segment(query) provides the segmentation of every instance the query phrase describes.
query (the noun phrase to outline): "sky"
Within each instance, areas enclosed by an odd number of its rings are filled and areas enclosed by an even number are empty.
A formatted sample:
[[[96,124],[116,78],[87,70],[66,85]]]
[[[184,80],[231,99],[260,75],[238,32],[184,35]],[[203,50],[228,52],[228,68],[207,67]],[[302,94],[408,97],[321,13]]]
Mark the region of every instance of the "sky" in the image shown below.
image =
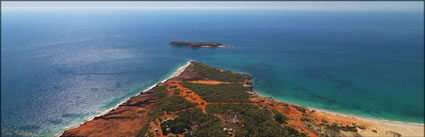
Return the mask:
[[[385,1],[380,2],[374,1],[326,1],[313,2],[291,1],[266,1],[262,2],[258,1],[170,1],[137,1],[133,2],[129,1],[125,2],[113,1],[109,2],[101,1],[97,2],[93,1],[89,2],[77,1],[67,1],[69,2],[61,1],[51,2],[45,1],[31,2],[27,1],[15,2],[10,1],[6,2],[2,2],[1,9],[51,9],[53,8],[58,9],[81,8],[117,8],[140,9],[261,9],[284,10],[385,10],[408,11],[424,11],[424,1],[397,2]]]

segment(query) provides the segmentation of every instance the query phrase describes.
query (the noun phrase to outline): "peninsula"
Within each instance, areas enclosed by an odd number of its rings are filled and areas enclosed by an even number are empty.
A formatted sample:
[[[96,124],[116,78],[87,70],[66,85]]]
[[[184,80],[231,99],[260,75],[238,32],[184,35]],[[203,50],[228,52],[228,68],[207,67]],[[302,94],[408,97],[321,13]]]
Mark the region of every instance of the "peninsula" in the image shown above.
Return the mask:
[[[169,45],[178,47],[182,47],[199,48],[232,48],[229,46],[225,46],[220,43],[216,42],[187,42],[177,41],[173,41],[169,43]]]
[[[184,137],[255,137],[271,137],[294,136],[299,137],[308,136],[312,137],[327,136],[423,136],[423,126],[418,125],[400,124],[376,120],[370,120],[344,115],[335,114],[312,109],[297,105],[278,101],[256,94],[253,89],[250,75],[218,69],[195,61],[191,61],[178,71],[176,75],[163,82],[159,83],[151,89],[131,98],[123,104],[104,115],[95,118],[75,128],[65,131],[62,135],[63,137],[80,136],[85,137],[96,136],[111,137],[122,136],[155,137],[173,136]]]

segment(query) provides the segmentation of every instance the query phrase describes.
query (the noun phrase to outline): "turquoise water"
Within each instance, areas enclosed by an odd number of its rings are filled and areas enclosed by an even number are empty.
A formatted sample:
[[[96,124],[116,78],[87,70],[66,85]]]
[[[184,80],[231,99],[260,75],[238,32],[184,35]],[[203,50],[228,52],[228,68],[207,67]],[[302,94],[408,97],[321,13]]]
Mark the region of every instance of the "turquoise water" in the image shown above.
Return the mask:
[[[172,10],[168,11],[150,10],[100,9],[96,10],[60,10],[56,11],[44,10],[2,11],[2,46],[1,52],[2,60],[1,126],[11,131],[25,131],[33,133],[37,136],[51,136],[56,135],[112,108],[130,97],[164,79],[189,60],[197,60],[216,67],[250,74],[254,76],[255,90],[264,95],[289,102],[332,111],[382,119],[418,123],[424,123],[424,32],[423,11],[395,12],[314,11],[244,10],[217,11],[211,10],[194,11],[190,10]],[[236,48],[228,49],[195,49],[171,47],[167,44],[172,40],[191,41],[216,41]]]

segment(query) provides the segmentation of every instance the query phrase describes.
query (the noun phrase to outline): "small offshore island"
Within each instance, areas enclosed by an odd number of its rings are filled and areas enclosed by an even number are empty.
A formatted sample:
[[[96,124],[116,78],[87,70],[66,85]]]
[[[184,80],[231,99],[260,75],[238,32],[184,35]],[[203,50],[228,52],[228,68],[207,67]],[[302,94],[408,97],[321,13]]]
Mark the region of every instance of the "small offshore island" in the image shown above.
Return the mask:
[[[250,75],[218,69],[195,61],[191,61],[179,70],[176,75],[163,82],[159,83],[151,89],[131,98],[106,114],[95,118],[75,128],[65,131],[61,136],[66,137],[82,137],[97,136],[108,137],[125,136],[148,137],[170,136],[187,137],[284,137],[290,136],[299,137],[308,136],[312,137],[343,136],[423,136],[423,125],[412,125],[404,123],[396,123],[371,119],[365,119],[310,109],[302,106],[277,101],[254,93]]]
[[[216,42],[187,42],[177,41],[173,41],[169,43],[169,45],[177,47],[182,47],[199,48],[233,48],[229,46],[225,46],[220,43]]]

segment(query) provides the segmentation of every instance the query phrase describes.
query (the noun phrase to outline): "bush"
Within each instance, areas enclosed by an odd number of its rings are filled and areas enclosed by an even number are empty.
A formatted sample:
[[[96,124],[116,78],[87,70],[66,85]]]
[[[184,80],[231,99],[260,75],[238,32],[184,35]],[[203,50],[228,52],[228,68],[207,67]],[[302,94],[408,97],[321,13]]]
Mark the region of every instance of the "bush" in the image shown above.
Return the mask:
[[[356,127],[354,126],[347,126],[343,127],[339,127],[341,130],[349,132],[357,132],[358,131]]]
[[[175,95],[179,95],[180,94],[180,90],[176,89],[173,94]]]
[[[206,110],[208,113],[212,113],[228,115],[237,115],[241,119],[243,127],[236,131],[236,137],[271,137],[290,136],[290,134],[294,134],[297,136],[304,136],[295,130],[290,130],[285,128],[281,128],[279,123],[271,119],[271,114],[273,114],[268,111],[260,110],[258,106],[255,106],[247,104],[209,104],[206,106]]]
[[[157,86],[152,89],[153,93],[153,96],[160,98],[158,99],[162,99],[166,97],[167,97],[166,86]]]
[[[179,110],[188,108],[196,106],[196,103],[193,103],[186,100],[181,96],[173,96],[169,97],[163,96],[163,94],[164,92],[166,96],[165,88],[163,88],[164,86],[163,87],[155,88],[154,87],[155,91],[153,95],[162,97],[159,102],[160,106],[157,106],[159,107],[153,109],[148,115],[153,117],[147,121],[150,121],[155,120],[158,116],[162,114],[163,111],[172,112]],[[140,137],[144,136],[147,132],[150,125],[148,124],[151,122],[147,122],[138,132],[136,136],[139,137]]]
[[[168,97],[165,101],[161,102],[161,106],[160,106],[162,111],[172,112],[188,108],[193,107],[197,105],[196,103],[191,103],[193,102],[188,101],[181,96],[170,96],[172,97]]]
[[[226,133],[222,131],[222,127],[218,120],[217,121],[218,118],[210,114],[204,114],[201,109],[197,108],[185,111],[179,112],[177,113],[178,117],[173,120],[161,123],[161,127],[163,132],[164,132],[164,135],[168,134],[166,130],[167,125],[170,129],[170,132],[174,134],[181,134],[186,133],[183,135],[186,137],[227,137]],[[185,128],[189,132],[185,133]]]
[[[147,132],[148,132],[149,126],[149,122],[150,121],[146,122],[143,126],[138,132],[136,135],[136,137],[144,137]]]
[[[154,120],[158,115],[159,114],[155,114],[155,116],[154,116],[148,120],[147,121],[139,131],[137,132],[136,137],[144,137],[147,133],[150,135],[147,136],[153,136],[152,133],[149,132],[149,133],[148,132],[150,126],[150,121]]]
[[[249,89],[245,87],[242,86],[242,84],[216,84],[218,85],[203,84],[184,82],[180,84],[182,85],[182,86],[189,89],[193,91],[197,94],[203,99],[209,102],[248,102],[249,100],[249,95],[246,91],[250,90]]]
[[[153,96],[157,97],[159,100],[159,102],[164,102],[167,98],[166,86],[157,86],[152,89],[153,93]],[[156,116],[162,113],[161,108],[162,107],[156,107],[158,108],[154,108],[150,113],[147,114],[150,116]]]
[[[333,131],[338,132],[340,131],[338,130],[342,130],[348,132],[356,132],[358,131],[356,127],[357,126],[347,126],[349,125],[343,126],[337,126],[337,124],[333,123],[331,126],[327,125],[326,128]]]
[[[303,113],[307,112],[306,111],[306,109],[305,108],[301,106],[293,105],[293,107],[297,108],[295,109]]]
[[[332,126],[326,125],[326,129],[336,132],[340,133],[338,132],[340,132],[338,126],[334,123],[335,124],[330,125]]]
[[[283,127],[284,132],[285,130],[285,135],[284,135],[285,137],[289,136],[300,137],[307,137],[307,135],[303,133],[298,132],[297,130],[291,127],[287,126]]]
[[[278,122],[281,123],[285,123],[288,118],[287,117],[283,115],[279,112],[276,110],[272,109],[273,114],[274,114],[273,118]]]
[[[157,107],[152,110],[150,114],[151,116],[158,115],[164,112],[174,112],[180,110],[185,109],[196,106],[198,104],[190,102],[185,99],[181,96],[173,96],[166,98],[158,103],[161,105]]]
[[[197,72],[201,73],[203,75],[207,76],[209,79],[214,80],[228,82],[242,82],[246,80],[246,75],[238,73],[233,73],[230,71],[225,71],[221,72],[221,71],[213,67],[209,66],[205,64],[196,63],[193,68],[194,71]]]

